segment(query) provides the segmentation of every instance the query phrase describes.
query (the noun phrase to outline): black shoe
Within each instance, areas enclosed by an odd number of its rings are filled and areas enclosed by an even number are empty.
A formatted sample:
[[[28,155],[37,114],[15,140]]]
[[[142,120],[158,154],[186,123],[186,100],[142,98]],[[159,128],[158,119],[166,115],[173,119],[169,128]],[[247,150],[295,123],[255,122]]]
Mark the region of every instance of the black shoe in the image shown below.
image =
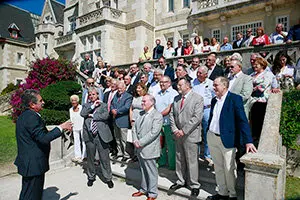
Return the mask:
[[[210,196],[207,197],[207,200],[229,200],[229,196],[225,196],[217,194],[216,195]]]
[[[229,200],[237,200],[237,197],[229,197]]]
[[[181,188],[185,186],[181,185],[180,185],[176,183],[174,184],[168,189],[172,190],[176,190]]]
[[[196,197],[200,194],[199,193],[200,190],[196,188],[193,188],[191,191],[191,195],[192,197]]]
[[[114,187],[114,183],[112,181],[108,181],[107,184],[109,188],[113,188]]]
[[[93,184],[94,180],[88,180],[87,185],[89,187],[93,186]]]

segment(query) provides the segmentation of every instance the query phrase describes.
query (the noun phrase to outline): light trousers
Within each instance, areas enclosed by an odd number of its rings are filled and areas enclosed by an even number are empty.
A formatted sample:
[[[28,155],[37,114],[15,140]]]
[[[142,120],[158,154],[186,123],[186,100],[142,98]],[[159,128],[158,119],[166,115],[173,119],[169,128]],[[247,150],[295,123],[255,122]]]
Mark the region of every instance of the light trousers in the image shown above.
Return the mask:
[[[236,152],[236,148],[225,148],[223,144],[220,136],[216,136],[214,132],[208,131],[207,136],[207,140],[210,151],[214,165],[216,180],[217,185],[219,190],[218,193],[225,196],[229,195],[231,197],[236,197],[236,190],[235,190],[237,174],[236,171],[236,164],[235,160]]]
[[[82,138],[83,131],[81,130],[73,130],[74,142],[74,150],[75,158],[79,158],[84,159],[86,156],[86,147],[85,143]],[[82,144],[82,148],[81,150],[81,146]]]

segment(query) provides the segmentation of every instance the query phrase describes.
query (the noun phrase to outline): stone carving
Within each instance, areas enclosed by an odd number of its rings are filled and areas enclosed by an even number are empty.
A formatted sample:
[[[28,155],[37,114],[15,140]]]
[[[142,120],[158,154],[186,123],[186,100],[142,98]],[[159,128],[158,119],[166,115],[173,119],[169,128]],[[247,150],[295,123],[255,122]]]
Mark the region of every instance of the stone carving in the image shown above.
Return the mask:
[[[122,11],[116,9],[110,8],[111,16],[116,19],[120,17],[122,13]]]
[[[102,13],[102,8],[85,15],[84,15],[80,17],[79,18],[79,23],[80,27],[82,25],[84,25],[92,21],[93,21],[97,20],[103,16]]]
[[[57,45],[59,45],[65,43],[69,41],[72,41],[72,34],[68,34],[70,35],[67,35],[60,37],[56,39],[57,41]]]

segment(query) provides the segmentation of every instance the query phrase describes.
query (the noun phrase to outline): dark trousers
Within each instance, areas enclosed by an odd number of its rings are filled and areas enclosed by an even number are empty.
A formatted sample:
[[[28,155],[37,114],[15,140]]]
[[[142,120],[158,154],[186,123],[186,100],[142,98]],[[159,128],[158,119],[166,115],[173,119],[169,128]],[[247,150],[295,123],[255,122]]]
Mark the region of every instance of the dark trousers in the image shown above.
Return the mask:
[[[255,102],[257,103],[254,103],[251,109],[251,118],[250,116],[252,127],[252,135],[254,142],[258,142],[261,134],[263,123],[265,115],[267,103],[259,102]]]
[[[96,151],[98,151],[100,160],[100,166],[102,173],[103,177],[104,177],[106,182],[112,180],[112,174],[110,162],[109,153],[109,144],[104,142],[100,137],[98,134],[97,135],[92,142],[86,142],[87,162],[87,170],[88,180],[95,180],[96,178],[96,171],[94,161]]]
[[[43,175],[28,177],[22,177],[22,189],[20,195],[20,200],[41,200],[42,198],[44,184],[44,180],[45,174],[41,174]]]

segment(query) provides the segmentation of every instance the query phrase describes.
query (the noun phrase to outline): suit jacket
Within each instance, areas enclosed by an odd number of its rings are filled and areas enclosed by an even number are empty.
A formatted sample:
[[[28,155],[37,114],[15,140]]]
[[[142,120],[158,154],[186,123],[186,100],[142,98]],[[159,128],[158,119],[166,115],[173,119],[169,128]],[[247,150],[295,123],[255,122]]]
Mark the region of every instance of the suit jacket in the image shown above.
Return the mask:
[[[179,81],[177,77],[172,83],[172,86],[174,90],[178,91],[178,89],[177,85]],[[187,74],[185,77],[190,83],[193,79]]]
[[[82,105],[88,102],[88,90],[89,89],[85,88],[83,90],[82,96],[82,100],[81,105]],[[98,95],[100,100],[103,101],[104,93],[103,95],[103,90],[101,88],[97,88],[98,90]]]
[[[157,46],[153,49],[153,59],[160,59],[158,58],[162,57],[164,49],[164,46],[159,45]],[[155,50],[157,53],[156,57],[155,55]]]
[[[160,112],[159,112],[155,109],[153,109],[150,113],[145,115],[145,111],[141,111],[138,116],[132,129],[133,139],[133,141],[139,140],[140,144],[143,147],[137,149],[137,153],[140,153],[141,157],[145,159],[149,159],[158,158],[160,155],[160,141],[159,137],[160,133],[163,123],[163,117]]]
[[[173,132],[177,131],[178,130],[183,130],[184,134],[183,139],[188,141],[192,143],[197,143],[201,141],[201,123],[203,115],[203,108],[204,106],[203,97],[199,95],[191,90],[190,93],[186,99],[185,100],[182,109],[180,109],[181,100],[183,95],[179,95],[174,98],[174,102],[171,108],[170,117],[170,123],[172,131]]]
[[[84,104],[80,114],[84,118],[83,133],[83,138],[84,142],[93,142],[93,141],[95,137],[92,132],[91,129],[91,124],[92,118],[97,124],[97,126],[98,134],[104,142],[109,143],[113,139],[108,123],[109,115],[107,105],[108,104],[102,103],[97,107],[93,109],[91,108],[92,104],[93,103],[87,103],[85,104]],[[93,117],[89,117],[89,114],[93,114]]]
[[[236,39],[233,43],[233,49],[241,48],[244,40],[242,40],[238,46],[237,41]]]
[[[90,77],[92,77],[93,72],[95,68],[94,65],[93,61],[89,60],[88,61],[84,60],[82,61],[81,62],[80,67],[80,71],[84,73],[85,70],[88,70],[88,74],[86,74]]]
[[[128,93],[132,95],[134,95],[135,90],[135,86],[134,85],[130,85],[126,91]]]
[[[224,72],[222,67],[221,66],[217,64],[209,77],[209,79],[213,80],[214,81],[217,77],[222,76],[224,76]]]
[[[134,86],[141,81],[140,80],[141,73],[139,72],[138,71],[135,79],[132,85]]]
[[[237,78],[234,82],[231,88],[230,87],[230,92],[241,96],[243,101],[246,116],[248,116],[250,109],[249,104],[250,106],[250,99],[253,89],[253,78],[241,72]]]
[[[181,50],[181,55],[180,56],[184,56],[184,47],[182,45]],[[175,56],[179,56],[180,55],[177,55],[178,46],[177,48],[176,46],[175,51]]]
[[[223,107],[221,111],[219,123],[220,129],[220,136],[223,144],[225,148],[231,148],[238,147],[243,144],[252,143],[252,139],[250,131],[250,127],[247,120],[244,109],[243,104],[242,97],[238,95],[228,92]],[[211,108],[208,126],[209,127],[212,119],[214,107],[217,101],[215,96],[212,100]]]
[[[17,166],[19,174],[25,177],[37,176],[43,174],[49,170],[49,164],[50,142],[60,136],[61,136],[61,131],[57,127],[50,131],[47,130],[45,125],[40,116],[34,111],[27,109],[19,116],[16,125],[16,132],[17,146],[18,150],[17,157],[14,163]]]
[[[171,80],[171,82],[173,82],[175,78],[174,75],[174,68],[170,66],[167,65],[167,69],[166,67],[164,74],[165,76],[169,76]]]
[[[124,92],[120,97],[119,93],[116,94],[113,99],[111,105],[110,110],[116,109],[117,111],[117,115],[115,119],[115,121],[116,125],[120,128],[128,128],[130,127],[129,120],[129,110],[132,103],[133,98],[132,95],[126,92]]]

